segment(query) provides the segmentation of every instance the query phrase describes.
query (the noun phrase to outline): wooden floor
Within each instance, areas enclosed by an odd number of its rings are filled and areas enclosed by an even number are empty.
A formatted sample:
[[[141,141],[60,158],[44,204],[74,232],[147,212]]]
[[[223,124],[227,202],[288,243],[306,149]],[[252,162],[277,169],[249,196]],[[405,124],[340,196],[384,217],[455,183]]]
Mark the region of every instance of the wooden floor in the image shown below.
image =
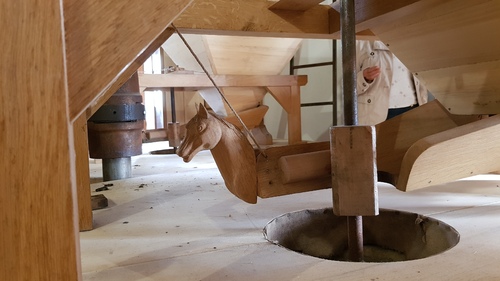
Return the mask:
[[[325,260],[296,253],[268,242],[263,235],[263,229],[270,220],[282,214],[299,210],[331,207],[332,201],[330,189],[261,200],[255,205],[247,204],[236,198],[225,189],[222,179],[209,152],[205,151],[198,155],[188,164],[175,155],[145,155],[133,157],[133,178],[114,182],[110,190],[101,192],[109,199],[109,208],[94,212],[95,230],[80,233],[83,275],[85,280],[274,280],[496,280],[500,280],[500,235],[500,175],[481,175],[442,185],[405,193],[385,184],[379,186],[379,207],[413,212],[433,217],[454,227],[460,234],[461,238],[457,246],[441,254],[418,260],[388,263],[354,263]],[[92,177],[99,177],[99,162],[91,164]],[[103,183],[92,183],[92,189],[103,187]]]

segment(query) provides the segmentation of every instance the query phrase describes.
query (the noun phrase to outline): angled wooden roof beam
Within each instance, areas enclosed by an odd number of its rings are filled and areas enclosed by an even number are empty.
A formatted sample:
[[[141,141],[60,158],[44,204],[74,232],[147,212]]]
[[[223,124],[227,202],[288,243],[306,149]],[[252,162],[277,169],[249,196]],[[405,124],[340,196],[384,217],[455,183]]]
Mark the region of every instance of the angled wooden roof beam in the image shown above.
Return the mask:
[[[269,7],[270,10],[290,10],[301,11],[305,11],[312,8],[316,6],[320,3],[324,1],[322,0],[279,0]]]
[[[201,34],[224,35],[269,37],[296,38],[316,38],[335,39],[339,36],[334,37],[330,34],[329,23],[329,11],[334,9],[327,5],[314,5],[310,7],[311,0],[307,0],[309,9],[303,10],[294,10],[270,9],[270,7],[278,3],[265,0],[233,0],[229,1],[225,0],[194,0],[190,6],[180,15],[175,19],[174,24],[182,33],[189,34]]]

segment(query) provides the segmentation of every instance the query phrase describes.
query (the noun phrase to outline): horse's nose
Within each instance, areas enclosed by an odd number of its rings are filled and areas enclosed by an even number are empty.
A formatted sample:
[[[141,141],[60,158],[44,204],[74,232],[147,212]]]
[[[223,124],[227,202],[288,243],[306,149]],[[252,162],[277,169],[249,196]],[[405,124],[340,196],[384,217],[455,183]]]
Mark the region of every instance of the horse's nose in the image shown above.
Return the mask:
[[[187,147],[185,142],[183,141],[179,147],[176,153],[179,157],[183,158],[183,161],[187,163],[188,162],[191,160],[190,157],[191,159],[190,154],[192,154],[188,152],[186,148]]]

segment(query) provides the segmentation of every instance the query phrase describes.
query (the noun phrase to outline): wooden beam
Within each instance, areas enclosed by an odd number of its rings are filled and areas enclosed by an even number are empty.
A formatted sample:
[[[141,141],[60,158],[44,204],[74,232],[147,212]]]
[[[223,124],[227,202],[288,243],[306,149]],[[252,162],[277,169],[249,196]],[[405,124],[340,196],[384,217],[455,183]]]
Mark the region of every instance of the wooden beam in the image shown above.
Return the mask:
[[[245,87],[262,86],[304,86],[307,82],[307,75],[213,75],[212,78],[219,87]],[[162,88],[169,87],[192,88],[214,87],[213,84],[205,74],[139,74],[139,83],[141,87],[148,88]]]
[[[270,10],[269,8],[273,3],[266,0],[254,0],[250,1],[244,0],[195,0],[174,22],[175,26],[183,33],[188,34],[238,35],[243,36],[279,37],[296,38],[314,38],[335,39],[340,36],[333,37],[330,33],[329,28],[329,10],[332,10],[328,5],[317,5],[305,11],[296,11]]]
[[[397,22],[397,20],[406,16],[412,13],[416,10],[424,9],[432,5],[423,0],[399,0],[401,1],[385,0],[370,1],[362,0],[355,0],[355,13],[356,31],[358,32],[378,26],[384,23]],[[339,16],[340,10],[340,1],[336,1],[332,6],[334,8],[330,12],[330,33],[337,35],[340,33],[340,20]]]
[[[163,34],[168,33],[166,29],[177,15],[181,13],[193,0],[178,0],[174,1],[152,0],[140,4],[136,1],[131,0],[102,2],[98,0],[82,1],[72,1],[67,0],[63,1],[65,20],[65,37],[67,52],[69,100],[70,106],[70,116],[73,121],[92,103],[96,103],[99,97],[112,95],[136,70],[142,63],[136,63],[137,59],[144,60],[155,50],[145,49],[154,43],[159,47],[164,42],[156,42],[157,38]]]
[[[142,66],[149,56],[156,50],[169,38],[174,31],[170,28],[166,28],[140,55],[121,72],[114,83],[104,90],[104,92],[93,101],[86,109],[85,114],[88,120],[109,98],[112,95],[137,71],[138,67]]]
[[[310,143],[305,143],[282,146],[270,147],[264,150],[266,155],[258,154],[257,159],[258,196],[262,198],[266,198],[316,190],[323,189],[331,187],[331,182],[330,171],[326,171],[325,176],[320,176],[303,180],[304,181],[290,182],[286,183],[287,179],[283,177],[283,171],[280,166],[280,158],[292,155],[296,155],[319,151],[325,151],[329,154],[330,142],[312,142]]]
[[[500,137],[500,115],[494,116],[429,136],[418,141],[410,147],[402,162],[400,175],[396,187],[401,190],[405,191],[409,191],[433,185],[441,184],[455,180],[480,174],[490,173],[500,170],[500,163],[497,156],[500,154],[500,147],[497,136]]]
[[[430,136],[451,131],[460,126],[474,122],[479,121],[479,116],[475,115],[463,116],[456,116],[452,115],[440,104],[438,100],[434,100],[412,110],[376,125],[377,131],[377,163],[379,174],[379,180],[390,183],[402,190],[406,190],[406,182],[399,179],[402,173],[407,173],[401,177],[408,177],[409,168],[402,169],[403,166],[408,166],[408,155],[413,146]],[[450,179],[448,174],[433,173],[434,181],[438,181],[438,178],[443,178]],[[475,164],[467,166],[472,161],[463,161],[463,169],[471,169]],[[430,163],[438,160],[444,156],[436,156],[436,159],[426,158]],[[454,181],[461,177],[455,177]],[[428,186],[434,184],[429,182]],[[457,175],[454,171],[452,174]]]
[[[79,225],[80,231],[87,231],[93,229],[93,216],[91,202],[90,177],[89,158],[87,124],[87,120],[86,116],[82,114],[73,124],[73,137],[75,150],[76,174],[77,196],[78,201]]]
[[[288,140],[290,144],[298,143],[302,142],[301,123],[300,92],[300,86],[307,84],[307,75],[301,75],[296,76],[292,75],[213,75],[212,78],[219,87],[252,87],[256,86],[265,87],[288,113]],[[139,83],[141,87],[151,90],[155,88],[176,87],[186,88],[184,87],[194,88],[213,87],[213,84],[205,74],[139,74]]]
[[[301,11],[305,11],[312,8],[316,6],[320,3],[324,1],[322,0],[280,0],[270,6],[269,9],[274,10],[288,10]]]
[[[394,118],[392,118],[376,125],[377,131],[377,160],[378,170],[384,173],[383,181],[396,185],[404,155],[405,155],[411,145],[424,137],[457,127],[457,125],[450,117],[450,115],[437,100],[425,104]]]
[[[301,106],[300,91],[300,87],[296,86],[287,87],[283,86],[277,87],[272,87],[268,86],[266,88],[269,92],[283,108],[287,112],[288,132],[288,140],[290,144],[293,144],[302,142],[301,119]]]
[[[0,175],[2,179],[2,191],[0,195],[0,220],[2,224],[2,232],[0,238],[1,280],[81,280],[75,176],[73,134],[69,116],[64,43],[64,31],[61,6],[61,0],[26,0],[21,3],[17,1],[2,1],[0,12],[1,46],[0,59],[1,63],[0,72],[0,146],[2,150],[0,161]]]

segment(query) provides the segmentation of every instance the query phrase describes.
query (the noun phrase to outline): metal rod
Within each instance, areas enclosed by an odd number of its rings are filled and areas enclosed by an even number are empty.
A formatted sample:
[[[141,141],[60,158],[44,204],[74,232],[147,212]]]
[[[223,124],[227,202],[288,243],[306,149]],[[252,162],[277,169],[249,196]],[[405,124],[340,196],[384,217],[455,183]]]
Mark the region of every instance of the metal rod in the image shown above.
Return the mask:
[[[301,107],[319,106],[329,105],[333,105],[336,104],[332,101],[333,102],[322,102],[306,103],[301,103]]]
[[[172,123],[176,123],[176,113],[175,96],[175,91],[174,87],[170,87],[170,91],[171,107],[171,113]]]
[[[175,89],[174,87],[170,87],[170,91],[171,107],[171,113],[172,123],[175,127],[176,121],[176,112],[175,95]],[[171,146],[173,147],[173,151],[174,155],[177,151],[177,147],[176,146]]]
[[[334,64],[334,61],[330,62],[326,62],[310,64],[298,65],[293,66],[293,69],[312,68],[313,67],[325,66],[328,66]]]
[[[344,121],[345,125],[358,125],[357,110],[356,75],[356,57],[355,24],[355,9],[354,0],[341,0],[341,31],[342,53],[343,77],[344,101]],[[347,216],[348,224],[348,243],[349,259],[352,261],[363,261],[363,227],[362,216]]]
[[[348,256],[349,260],[355,262],[359,262],[363,261],[363,255],[364,257],[363,248],[363,225],[362,216],[347,216],[348,232]]]
[[[338,125],[337,115],[338,115],[338,107],[337,76],[337,40],[332,40],[332,62],[333,60],[332,69],[332,120],[332,124],[333,126]]]
[[[355,33],[354,0],[341,0],[341,32],[342,54],[343,76],[344,102],[344,119],[345,125],[358,125],[357,114],[357,105],[356,82],[356,48]]]

